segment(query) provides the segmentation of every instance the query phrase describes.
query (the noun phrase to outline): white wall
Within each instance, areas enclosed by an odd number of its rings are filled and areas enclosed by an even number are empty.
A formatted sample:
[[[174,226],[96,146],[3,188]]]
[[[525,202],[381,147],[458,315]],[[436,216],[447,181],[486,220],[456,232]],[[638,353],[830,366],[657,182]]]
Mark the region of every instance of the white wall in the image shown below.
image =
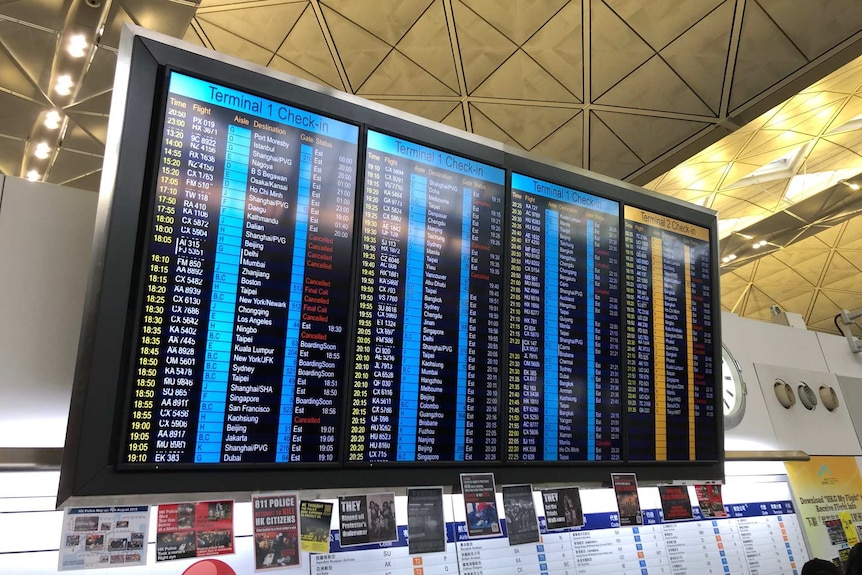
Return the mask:
[[[0,441],[0,447],[59,447],[63,445],[76,357],[95,217],[97,194],[80,190],[8,177],[0,181],[0,299]]]

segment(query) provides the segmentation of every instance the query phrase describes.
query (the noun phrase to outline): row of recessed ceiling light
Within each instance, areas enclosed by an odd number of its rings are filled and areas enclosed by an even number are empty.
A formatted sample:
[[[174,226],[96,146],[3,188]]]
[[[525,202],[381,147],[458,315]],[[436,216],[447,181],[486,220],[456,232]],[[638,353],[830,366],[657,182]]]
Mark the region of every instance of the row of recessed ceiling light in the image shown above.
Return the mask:
[[[74,34],[69,37],[66,47],[67,53],[73,58],[81,58],[86,56],[90,44],[85,34]],[[75,82],[69,74],[64,74],[57,77],[54,83],[54,91],[61,96],[69,96],[72,92]],[[64,119],[64,114],[57,108],[44,113],[43,124],[48,130],[56,130],[60,128]],[[32,155],[39,160],[47,160],[53,151],[50,145],[43,141],[32,147]],[[26,174],[26,178],[31,181],[39,181],[43,176],[35,169],[31,169]]]
[[[769,243],[765,240],[761,240],[752,244],[752,249],[759,249],[767,245]],[[737,259],[737,254],[730,254],[722,258],[722,263],[728,263]]]

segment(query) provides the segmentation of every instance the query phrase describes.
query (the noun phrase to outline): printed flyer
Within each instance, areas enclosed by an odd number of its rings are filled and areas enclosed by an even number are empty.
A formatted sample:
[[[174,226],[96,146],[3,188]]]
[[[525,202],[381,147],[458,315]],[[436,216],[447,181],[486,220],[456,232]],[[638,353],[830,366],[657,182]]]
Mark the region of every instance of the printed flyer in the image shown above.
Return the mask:
[[[214,556],[234,553],[233,505],[233,501],[194,502],[159,505],[157,516],[156,561],[167,561],[185,558]]]
[[[394,493],[380,493],[365,495],[339,497],[339,519],[340,543],[343,547],[373,543],[397,541],[397,525],[395,515],[395,504]]]
[[[695,491],[702,517],[707,518],[723,518],[728,516],[724,506],[721,488],[721,484],[695,484]]]
[[[493,473],[482,473],[478,474],[464,474],[460,476],[466,514],[468,535],[471,538],[496,536],[500,535],[501,531],[495,493],[495,482]]]
[[[146,506],[124,507],[67,508],[64,515],[59,553],[58,571],[94,569],[122,566],[137,566],[146,564],[147,554],[147,536],[150,514],[150,507]]]
[[[578,487],[569,487],[565,488],[550,489],[541,491],[546,523],[548,531],[583,526],[584,520],[580,496]]]
[[[510,485],[502,487],[503,506],[505,515],[509,545],[519,545],[541,541],[533,496],[532,485],[528,484],[521,485]]]
[[[301,530],[300,543],[302,551],[317,553],[329,553],[330,530],[333,508],[333,504],[315,501],[300,501],[300,526]]]
[[[663,519],[665,522],[689,520],[693,519],[693,512],[687,486],[683,485],[665,485],[658,486],[658,490],[661,503]]]
[[[788,475],[800,521],[804,528],[812,557],[818,557],[840,563],[840,551],[849,546],[848,537],[840,517],[841,512],[849,512],[854,526],[862,523],[862,476],[855,457],[829,456],[812,456],[809,461],[792,461],[786,463]]]
[[[643,521],[637,486],[636,474],[611,474],[612,482],[617,502],[620,519],[620,526],[630,526],[641,525]]]
[[[439,487],[407,488],[408,544],[410,554],[444,552],[446,548],[446,529],[443,505],[443,488]]]
[[[254,525],[255,559],[255,571],[263,571],[300,567],[301,557],[299,546],[299,510],[298,495],[294,493],[275,494],[256,495],[252,496],[252,509]]]

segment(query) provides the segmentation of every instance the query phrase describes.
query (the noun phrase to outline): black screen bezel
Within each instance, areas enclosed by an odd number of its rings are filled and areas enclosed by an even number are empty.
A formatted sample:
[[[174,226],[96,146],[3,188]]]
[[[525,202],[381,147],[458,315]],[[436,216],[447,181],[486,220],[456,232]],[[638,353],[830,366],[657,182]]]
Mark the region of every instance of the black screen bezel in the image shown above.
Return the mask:
[[[491,463],[461,462],[388,466],[373,464],[301,468],[279,464],[242,469],[204,466],[200,469],[118,470],[117,430],[123,429],[124,367],[128,360],[124,346],[130,329],[127,317],[135,281],[135,258],[148,172],[152,165],[154,120],[166,95],[162,80],[168,67],[257,94],[360,125],[358,158],[363,160],[366,130],[371,129],[385,133],[407,135],[406,139],[506,169],[506,202],[510,196],[510,172],[517,172],[619,202],[622,225],[624,205],[646,208],[710,229],[713,300],[719,302],[718,234],[716,214],[650,193],[631,185],[563,165],[539,161],[505,146],[403,117],[392,111],[301,83],[293,83],[227,61],[180,48],[129,29],[123,45],[128,57],[126,99],[112,109],[112,115],[124,108],[119,134],[107,144],[104,189],[100,200],[87,295],[58,496],[58,506],[71,498],[141,494],[390,486],[425,484],[431,471],[437,484],[458,485],[461,470],[494,472],[503,483],[604,482],[609,471],[635,471],[644,481],[723,478],[723,418],[717,416],[718,460],[691,462],[530,462],[499,462]],[[364,169],[357,172],[355,221],[359,223]],[[713,333],[720,334],[720,306],[713,305]],[[715,343],[714,365],[720,365],[720,342]],[[504,361],[499,385],[501,402],[505,401],[501,384],[507,368]],[[113,145],[117,163],[107,162]],[[720,413],[720,393],[716,393],[716,410]],[[358,242],[355,224],[353,242]],[[348,356],[348,374],[353,363]],[[721,383],[716,374],[716,391]]]

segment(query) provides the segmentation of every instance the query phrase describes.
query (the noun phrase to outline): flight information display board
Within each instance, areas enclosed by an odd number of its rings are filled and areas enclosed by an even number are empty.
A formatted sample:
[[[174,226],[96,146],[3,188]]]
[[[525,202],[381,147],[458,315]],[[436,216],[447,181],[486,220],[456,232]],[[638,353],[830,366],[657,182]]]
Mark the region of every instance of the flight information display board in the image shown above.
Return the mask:
[[[144,237],[136,339],[132,358],[133,382],[121,463],[128,465],[338,462],[342,430],[340,381],[344,374],[358,137],[359,127],[175,72],[170,74],[154,193]]]
[[[708,229],[666,216],[626,205],[625,212],[625,247],[624,266],[627,360],[627,435],[628,459],[635,461],[688,461],[717,459],[716,392],[712,319],[714,300],[711,291],[711,254]]]
[[[348,462],[497,461],[498,386],[501,352],[504,170],[377,132],[368,131],[360,261],[358,317],[356,336],[356,363],[351,383]]]
[[[620,331],[621,309],[619,282],[619,203],[521,174],[513,173],[510,221],[509,330],[507,396],[507,461],[617,461],[623,459],[621,357],[623,344]]]

